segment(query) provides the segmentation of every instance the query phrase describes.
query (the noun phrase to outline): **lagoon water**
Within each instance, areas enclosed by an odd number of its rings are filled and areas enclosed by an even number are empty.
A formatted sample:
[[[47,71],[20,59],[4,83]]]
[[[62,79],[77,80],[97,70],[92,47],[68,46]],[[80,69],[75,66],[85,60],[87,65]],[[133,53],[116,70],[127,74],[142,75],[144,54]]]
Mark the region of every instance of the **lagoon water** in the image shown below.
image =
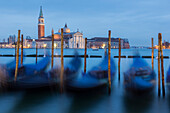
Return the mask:
[[[121,79],[118,83],[118,75],[116,72],[115,79],[112,84],[112,91],[109,97],[107,89],[103,91],[81,93],[77,93],[66,91],[62,94],[61,94],[54,89],[50,89],[45,91],[36,91],[32,92],[20,91],[12,92],[0,91],[0,113],[161,113],[170,113],[170,95],[166,86],[166,98],[158,98],[157,93],[157,86],[155,89],[150,95],[140,95],[140,96],[129,94],[129,92],[124,89],[123,82],[123,74],[129,67],[133,60],[132,58],[121,58]],[[141,56],[151,56],[151,49],[122,49],[122,55],[128,56],[129,55],[133,55],[137,50]],[[102,58],[87,58],[87,71],[94,66],[99,64]],[[94,51],[88,48],[87,53],[89,55],[104,55],[104,49],[99,49],[98,51]],[[5,64],[9,62],[15,58],[13,57],[0,57],[1,64]],[[14,54],[15,50],[13,49],[0,49],[0,54]],[[35,57],[26,57],[24,60],[24,64],[31,63],[35,63]],[[165,76],[170,64],[169,59],[164,59],[164,66]],[[70,55],[74,54],[74,49],[64,49],[64,55]],[[24,49],[24,54],[28,55],[29,54],[35,54],[35,49]],[[111,49],[111,56],[118,56],[118,49]],[[158,66],[156,57],[154,60],[154,69],[157,75]],[[54,65],[60,65],[60,58],[54,58]],[[38,54],[44,54],[44,52],[49,51],[50,53],[50,49],[46,50],[42,49],[38,49]],[[80,55],[84,55],[84,49],[76,49]],[[170,50],[163,50],[165,56],[170,56]],[[64,58],[64,65],[67,65],[71,58]],[[55,49],[55,54],[60,54],[60,49]],[[114,58],[115,63],[117,68],[118,58]],[[151,59],[145,59],[151,66]],[[84,58],[80,58],[82,59],[82,72],[84,67],[83,66]],[[157,56],[157,50],[154,51],[154,56]],[[42,57],[38,57],[38,60],[42,59]],[[50,70],[50,65],[49,68]]]

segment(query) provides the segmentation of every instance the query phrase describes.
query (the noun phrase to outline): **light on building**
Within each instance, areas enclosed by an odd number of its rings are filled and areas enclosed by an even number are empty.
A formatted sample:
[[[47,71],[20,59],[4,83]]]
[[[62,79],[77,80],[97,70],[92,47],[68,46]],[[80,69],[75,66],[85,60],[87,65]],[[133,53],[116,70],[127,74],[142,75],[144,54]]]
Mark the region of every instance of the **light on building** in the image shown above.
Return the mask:
[[[155,45],[155,49],[158,49],[159,46],[157,45]]]
[[[54,48],[58,47],[57,46],[56,42],[55,44],[54,42]]]
[[[46,48],[47,46],[47,44],[43,44],[43,47]]]
[[[103,48],[104,49],[106,45],[103,43],[101,48]]]
[[[30,44],[28,44],[28,48],[30,48]]]

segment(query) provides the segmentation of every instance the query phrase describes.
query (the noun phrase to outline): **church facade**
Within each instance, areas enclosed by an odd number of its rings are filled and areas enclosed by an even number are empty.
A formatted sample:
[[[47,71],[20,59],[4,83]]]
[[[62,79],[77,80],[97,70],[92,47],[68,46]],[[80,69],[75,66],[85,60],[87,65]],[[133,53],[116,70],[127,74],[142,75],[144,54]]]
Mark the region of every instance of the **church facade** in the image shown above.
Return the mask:
[[[64,44],[64,48],[84,48],[85,46],[85,39],[83,37],[83,33],[79,32],[79,30],[76,31],[78,32],[71,32],[69,28],[68,29],[67,24],[65,24],[65,26],[63,28],[63,34]],[[52,46],[52,34],[51,35],[45,36],[45,24],[42,10],[42,6],[40,9],[40,14],[38,20],[38,39],[35,40],[38,45],[39,48],[51,48]],[[52,32],[53,34],[54,33],[54,41],[54,47],[57,48],[61,48],[61,27],[58,31],[59,32],[53,33],[55,32],[54,31],[53,29]]]

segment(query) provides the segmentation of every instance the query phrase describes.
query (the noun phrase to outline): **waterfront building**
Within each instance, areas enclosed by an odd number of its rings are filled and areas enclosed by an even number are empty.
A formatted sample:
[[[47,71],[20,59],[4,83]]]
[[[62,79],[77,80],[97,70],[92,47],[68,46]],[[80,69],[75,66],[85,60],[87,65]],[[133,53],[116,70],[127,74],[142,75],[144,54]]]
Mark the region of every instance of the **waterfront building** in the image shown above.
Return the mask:
[[[10,35],[8,38],[8,44],[13,43],[17,42],[16,41],[16,36],[14,35]]]
[[[108,37],[93,37],[95,38],[87,39],[87,47],[90,48],[106,48],[104,47],[108,48],[108,39],[109,41]],[[119,48],[119,38],[111,38],[111,48]],[[127,39],[121,39],[121,48],[129,48],[129,43]]]
[[[43,14],[42,9],[42,5],[40,8],[40,12],[38,20],[38,39],[45,36],[45,26]]]
[[[84,48],[85,44],[83,43],[85,43],[85,39],[83,37],[83,33],[79,32],[79,30],[76,31],[78,32],[71,32],[69,28],[68,29],[67,24],[65,24],[65,26],[63,28],[63,34],[64,44],[64,48]],[[40,9],[40,14],[38,20],[38,39],[35,40],[38,45],[39,48],[51,48],[52,35],[49,35],[45,37],[45,26],[43,14],[42,10],[42,6]],[[54,34],[54,47],[57,48],[61,48],[61,29],[59,29],[57,33],[56,32],[55,34],[53,29],[52,31]],[[33,45],[29,46],[32,47],[33,47]],[[29,40],[28,42],[30,42]]]
[[[126,39],[123,39],[123,48],[125,49],[129,49],[130,47],[128,39],[124,38]]]
[[[8,42],[0,42],[0,48],[9,48],[9,46]]]
[[[24,48],[35,48],[36,46],[36,44],[38,44],[38,48],[51,48],[52,46],[52,33],[54,34],[54,48],[61,48],[61,28],[59,28],[58,32],[55,32],[55,34],[53,29],[52,32],[50,35],[46,36],[45,35],[45,25],[43,13],[42,9],[42,5],[40,8],[40,11],[38,19],[38,38],[36,39],[37,38],[32,39],[30,36],[26,36],[26,39],[24,39]],[[63,47],[66,48],[78,48],[80,49],[85,47],[85,40],[83,37],[83,33],[78,30],[76,32],[72,32],[68,27],[66,23],[65,26],[63,28],[63,39],[64,43]],[[95,38],[87,39],[87,47],[90,48],[101,48],[108,47],[108,37],[93,37]],[[8,44],[5,43],[5,41],[2,43],[0,43],[0,47],[7,47],[12,48],[10,47],[15,47],[16,38],[15,34],[14,36],[9,36],[8,40]],[[111,48],[118,48],[119,46],[119,38],[111,38]],[[121,38],[121,47],[124,48],[130,48],[128,39],[125,39]]]
[[[170,43],[169,42],[164,40],[163,44],[162,42],[163,48],[164,49],[170,49]]]

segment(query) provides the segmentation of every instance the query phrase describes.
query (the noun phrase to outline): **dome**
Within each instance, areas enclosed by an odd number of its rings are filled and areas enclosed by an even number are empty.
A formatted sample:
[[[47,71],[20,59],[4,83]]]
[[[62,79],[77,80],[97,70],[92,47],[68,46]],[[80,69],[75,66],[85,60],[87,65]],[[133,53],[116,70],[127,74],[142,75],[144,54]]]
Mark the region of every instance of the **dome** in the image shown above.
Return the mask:
[[[70,29],[68,28],[64,28],[64,32],[66,33],[70,33]]]
[[[67,26],[67,24],[65,24],[64,31],[64,33],[70,33],[70,30]]]
[[[60,39],[61,38],[59,34],[54,34],[54,39]]]

